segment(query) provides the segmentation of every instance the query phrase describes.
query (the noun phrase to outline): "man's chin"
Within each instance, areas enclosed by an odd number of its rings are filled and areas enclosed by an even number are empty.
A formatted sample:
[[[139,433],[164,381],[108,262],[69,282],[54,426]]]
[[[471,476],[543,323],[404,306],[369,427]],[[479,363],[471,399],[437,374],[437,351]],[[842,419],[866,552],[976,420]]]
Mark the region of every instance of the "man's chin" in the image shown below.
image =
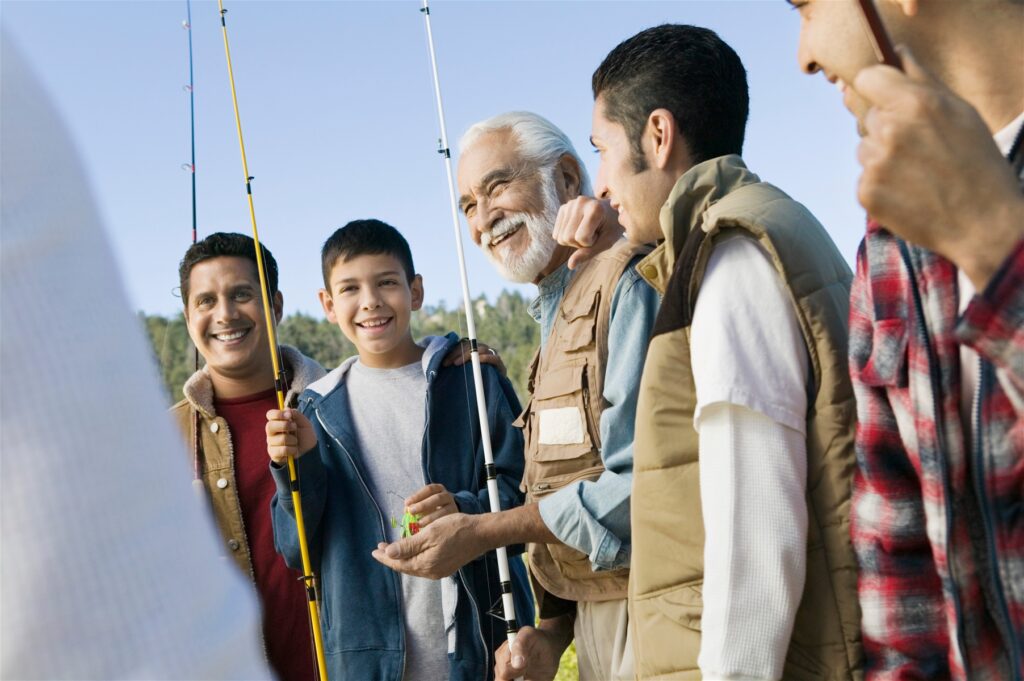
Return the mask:
[[[507,264],[505,260],[494,257],[488,254],[488,258],[497,270],[500,276],[509,282],[526,284],[534,282],[539,275],[539,268],[529,268],[530,271],[523,267],[513,267]]]

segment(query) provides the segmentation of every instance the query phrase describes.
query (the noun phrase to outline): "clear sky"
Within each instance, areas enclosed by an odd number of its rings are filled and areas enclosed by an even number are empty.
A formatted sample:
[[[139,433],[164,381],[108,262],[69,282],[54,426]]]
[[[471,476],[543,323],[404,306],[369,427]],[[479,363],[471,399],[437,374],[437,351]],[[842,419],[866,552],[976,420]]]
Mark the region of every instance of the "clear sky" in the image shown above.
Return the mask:
[[[226,2],[229,35],[260,235],[279,261],[286,310],[322,314],[315,296],[320,283],[319,246],[334,229],[354,218],[377,217],[397,226],[408,238],[430,302],[461,302],[444,170],[437,148],[438,132],[423,21],[417,0],[363,2],[233,1]],[[837,92],[821,77],[800,74],[796,59],[799,19],[782,0],[648,2],[463,2],[435,0],[431,14],[451,143],[473,122],[510,109],[528,109],[543,114],[567,132],[595,175],[598,157],[590,153],[591,74],[610,49],[643,28],[669,21],[711,27],[736,49],[748,70],[752,108],[744,156],[751,169],[807,205],[821,220],[851,263],[863,229],[864,215],[856,201],[855,127]],[[181,166],[189,161],[188,63],[185,1],[101,2],[37,2],[4,0],[0,12],[5,36],[15,39],[57,102],[78,143],[134,305],[148,313],[177,312],[177,264],[191,240],[190,176]],[[199,237],[216,230],[251,232],[216,2],[193,2]],[[471,289],[491,297],[510,285],[502,280],[467,238]]]

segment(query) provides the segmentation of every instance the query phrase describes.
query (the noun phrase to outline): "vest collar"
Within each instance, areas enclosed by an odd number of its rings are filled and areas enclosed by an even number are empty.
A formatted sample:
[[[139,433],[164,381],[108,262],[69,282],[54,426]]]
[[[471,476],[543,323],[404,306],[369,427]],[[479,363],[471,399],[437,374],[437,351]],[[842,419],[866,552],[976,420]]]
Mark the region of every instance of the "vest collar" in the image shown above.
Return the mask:
[[[736,155],[726,155],[705,161],[692,167],[679,178],[661,209],[660,220],[664,240],[637,265],[638,272],[653,287],[664,295],[678,255],[692,228],[702,226],[706,210],[719,200],[739,187],[761,181],[757,175],[748,170],[740,156]]]

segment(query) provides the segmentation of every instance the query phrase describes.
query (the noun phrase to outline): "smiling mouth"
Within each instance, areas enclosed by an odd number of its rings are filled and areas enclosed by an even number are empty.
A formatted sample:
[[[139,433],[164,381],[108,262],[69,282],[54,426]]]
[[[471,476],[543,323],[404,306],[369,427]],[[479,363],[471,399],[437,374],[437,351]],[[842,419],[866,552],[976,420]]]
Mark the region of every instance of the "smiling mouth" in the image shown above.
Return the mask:
[[[251,331],[251,327],[246,329],[237,329],[211,334],[213,338],[221,342],[228,343],[239,341],[248,335]]]
[[[358,327],[370,330],[378,330],[388,325],[392,321],[392,317],[361,321],[356,323]]]
[[[518,223],[497,235],[497,236],[492,235],[491,239],[489,243],[489,248],[494,249],[501,243],[519,231],[523,227],[523,223]]]

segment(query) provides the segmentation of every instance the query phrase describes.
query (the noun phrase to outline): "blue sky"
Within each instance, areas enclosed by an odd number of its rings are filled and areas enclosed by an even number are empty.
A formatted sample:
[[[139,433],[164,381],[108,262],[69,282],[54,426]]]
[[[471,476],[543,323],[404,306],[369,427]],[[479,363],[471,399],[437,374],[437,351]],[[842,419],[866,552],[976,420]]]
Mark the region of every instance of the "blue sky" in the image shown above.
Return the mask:
[[[260,235],[279,261],[286,312],[303,311],[319,316],[319,246],[334,229],[354,218],[377,217],[397,226],[409,238],[429,303],[461,301],[443,164],[436,152],[438,132],[423,21],[417,0],[363,2],[235,1],[226,2],[231,49]],[[863,229],[863,213],[856,201],[855,127],[838,94],[822,77],[801,75],[795,62],[799,19],[781,0],[646,2],[476,2],[435,0],[431,14],[451,143],[476,120],[511,109],[531,109],[549,118],[567,132],[595,175],[598,157],[590,153],[591,74],[610,49],[639,30],[667,21],[711,27],[736,49],[748,70],[752,104],[744,156],[751,169],[811,207],[851,263]],[[191,240],[190,176],[181,166],[189,161],[188,66],[185,0],[132,2],[38,2],[4,0],[0,17],[6,35],[16,40],[55,99],[77,141],[134,305],[148,313],[176,313],[177,264]],[[199,236],[216,231],[251,231],[216,3],[197,0],[192,6],[195,76]],[[503,282],[467,238],[471,291],[493,297],[504,288],[532,289]]]

